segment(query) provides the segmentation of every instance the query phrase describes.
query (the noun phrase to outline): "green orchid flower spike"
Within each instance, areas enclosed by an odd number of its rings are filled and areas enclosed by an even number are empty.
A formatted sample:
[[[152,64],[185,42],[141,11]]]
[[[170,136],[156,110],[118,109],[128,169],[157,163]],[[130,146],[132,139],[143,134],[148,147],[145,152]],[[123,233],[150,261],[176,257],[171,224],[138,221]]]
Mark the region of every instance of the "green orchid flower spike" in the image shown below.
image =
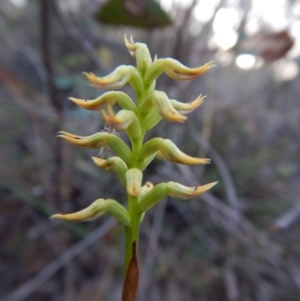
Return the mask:
[[[70,97],[70,100],[82,108],[100,112],[104,120],[113,129],[125,132],[129,138],[130,146],[126,143],[114,132],[100,132],[84,137],[62,131],[58,132],[57,136],[77,145],[88,148],[99,149],[108,147],[114,152],[115,156],[104,158],[104,152],[99,156],[92,157],[95,164],[106,171],[115,172],[124,187],[127,197],[127,204],[122,204],[118,200],[100,198],[87,207],[78,212],[65,214],[54,214],[50,219],[61,219],[73,222],[96,220],[105,214],[110,214],[124,226],[125,232],[125,277],[122,301],[134,301],[138,280],[138,266],[137,262],[138,254],[139,228],[145,213],[167,196],[180,200],[184,200],[198,196],[212,188],[217,182],[189,187],[174,182],[158,183],[154,185],[150,182],[143,183],[143,171],[154,159],[167,160],[176,163],[190,165],[206,164],[211,163],[209,159],[192,157],[182,152],[171,140],[157,137],[144,142],[145,134],[163,119],[173,122],[184,123],[187,119],[186,115],[192,112],[202,104],[204,97],[200,96],[193,101],[186,103],[168,98],[166,92],[155,90],[155,83],[158,77],[164,72],[173,79],[180,81],[193,79],[203,74],[213,66],[211,62],[196,68],[188,68],[176,60],[169,58],[152,60],[146,44],[133,42],[132,36],[129,40],[125,37],[125,44],[130,54],[136,61],[136,67],[124,65],[118,67],[109,75],[102,77],[97,77],[94,73],[83,73],[92,86],[103,89],[118,89],[129,83],[136,95],[135,101],[122,91],[109,91],[92,100],[87,100]],[[113,107],[117,103],[120,109],[117,113]]]

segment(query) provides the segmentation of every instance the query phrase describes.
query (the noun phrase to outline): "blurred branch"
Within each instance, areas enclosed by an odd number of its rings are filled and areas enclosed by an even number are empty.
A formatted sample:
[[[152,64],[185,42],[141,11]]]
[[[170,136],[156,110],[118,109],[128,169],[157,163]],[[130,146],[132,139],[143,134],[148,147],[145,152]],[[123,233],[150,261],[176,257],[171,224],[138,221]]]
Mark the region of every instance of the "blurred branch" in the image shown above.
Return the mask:
[[[47,0],[42,0],[44,1],[40,1],[40,7],[41,37],[41,46],[42,58],[46,72],[47,85],[49,97],[52,104],[60,117],[61,105],[59,99],[58,92],[55,85],[54,81],[53,72],[52,60],[51,51],[51,32],[50,15],[51,1]]]
[[[300,204],[297,204],[297,205],[288,211],[286,212],[280,217],[272,223],[272,228],[276,229],[277,230],[283,230],[289,228],[293,223],[297,221],[297,220],[300,216]]]
[[[283,267],[283,263],[281,255],[283,249],[270,241],[266,234],[261,232],[237,210],[225,204],[220,200],[208,192],[200,196],[203,203],[211,215],[212,220],[216,226],[227,232],[230,235],[234,236],[239,243],[247,248],[248,256],[256,258],[260,258],[272,265],[282,269]],[[159,175],[165,175],[181,179],[184,173],[184,178],[191,182],[196,179],[189,166],[177,165],[182,172],[182,174],[177,173],[174,169],[168,169],[164,168],[159,171]]]
[[[40,178],[44,191],[45,198],[48,204],[53,204],[53,183],[49,166],[49,162],[52,162],[53,155],[49,146],[49,143],[51,146],[51,139],[49,139],[48,129],[46,124],[59,122],[58,121],[57,111],[53,107],[53,106],[43,107],[43,102],[46,102],[44,95],[34,89],[18,79],[15,75],[4,70],[0,70],[0,80],[4,83],[6,88],[12,96],[15,101],[19,104],[21,108],[26,110],[26,112],[33,122],[33,133],[34,145],[33,149],[37,163],[39,168]],[[24,95],[28,94],[32,95],[30,99]]]
[[[258,281],[262,286],[266,286],[271,282],[274,290],[276,284],[279,283],[290,287],[290,277],[296,283],[297,277],[291,272],[286,260],[283,257],[283,248],[270,240],[267,234],[259,230],[239,212],[235,209],[230,207],[222,202],[210,193],[204,193],[201,197],[203,203],[210,214],[214,224],[225,232],[234,244],[236,249],[234,252],[230,251],[230,256],[234,256],[235,260],[241,256],[241,265],[238,265],[240,269],[245,269],[253,281]],[[189,166],[180,166],[180,170],[184,170],[184,177],[191,182],[195,178]],[[176,174],[176,170],[162,169],[159,174],[165,173],[173,178],[175,177],[182,178],[182,175]],[[228,242],[226,245],[219,245],[219,249],[226,250]],[[246,266],[245,260],[249,260],[249,264]],[[236,298],[236,294],[232,294],[232,298]],[[281,287],[275,289],[280,292]],[[234,279],[226,279],[230,281]]]
[[[225,188],[226,197],[229,204],[233,207],[238,208],[240,205],[237,195],[235,186],[232,178],[226,163],[222,157],[212,146],[203,136],[190,125],[189,126],[189,132],[194,141],[199,145],[199,147],[208,152],[208,153],[220,174],[222,178],[222,183]]]
[[[48,122],[53,123],[57,122],[57,117],[53,108],[48,106],[46,109],[42,106],[46,103],[46,99],[42,93],[28,85],[18,78],[17,78],[15,74],[7,70],[0,68],[0,80],[4,85],[4,86],[9,92],[13,98],[18,104],[30,114],[33,114],[40,117]],[[40,101],[39,103],[32,100],[39,99]],[[25,95],[30,94],[30,98]]]
[[[53,129],[52,129],[54,133],[58,131],[60,126],[62,123],[63,114],[62,116],[62,106],[59,98],[58,91],[55,85],[54,79],[52,59],[52,55],[51,48],[52,50],[51,35],[51,20],[50,16],[51,12],[51,0],[44,0],[40,2],[40,16],[41,42],[41,52],[44,68],[46,72],[46,88],[48,92],[49,100],[52,106],[58,117],[58,124],[54,125]],[[53,203],[57,203],[58,200],[60,200],[60,185],[62,177],[62,152],[61,141],[57,140],[53,140],[53,144],[48,144],[49,152],[52,156],[51,165],[52,169],[46,169],[49,173],[50,180],[51,186],[51,190],[47,192],[47,196],[51,201]]]
[[[0,185],[1,187],[9,190],[9,191],[23,202],[27,203],[31,206],[36,210],[43,213],[44,215],[49,216],[58,211],[54,208],[48,205],[45,205],[45,200],[37,197],[32,196],[32,195],[29,191],[28,187],[19,184],[15,182],[10,181],[1,174],[0,175],[1,176]],[[72,233],[81,238],[86,235],[86,231],[81,225],[62,221],[65,227],[69,229]]]
[[[224,270],[224,274],[223,274],[226,291],[228,298],[231,301],[237,301],[241,299],[241,296],[238,283],[238,278],[233,268],[232,258],[230,257],[226,259],[226,265]]]
[[[157,252],[158,244],[162,228],[167,201],[165,200],[156,206],[154,214],[154,219],[152,227],[150,233],[149,233],[147,249],[144,262],[143,273],[139,287],[140,297],[142,299],[150,294],[151,284],[152,283],[151,278],[152,270]]]
[[[104,72],[107,70],[97,57],[95,49],[91,43],[83,36],[72,22],[65,17],[67,16],[62,16],[61,12],[55,0],[51,2],[53,8],[54,14],[56,18],[68,36],[77,46],[88,58],[92,64],[93,65],[98,69],[98,71]]]
[[[252,244],[252,248],[248,250],[250,254],[253,252],[253,256],[257,257],[261,257],[269,263],[278,267],[282,267],[281,248],[270,241],[265,234],[259,232],[250,221],[246,220],[239,212],[227,206],[221,202],[215,197],[211,194],[206,193],[201,197],[204,203],[211,213],[215,216],[214,221],[217,225],[225,230],[231,234],[237,236],[242,243],[246,245],[251,246]],[[256,246],[253,248],[253,241],[255,241]]]
[[[181,45],[182,47],[183,38],[185,31],[187,28],[188,23],[190,19],[191,14],[193,10],[197,3],[197,0],[193,0],[193,1],[188,9],[185,11],[183,20],[182,20],[181,24],[179,24],[178,28],[175,34],[175,39],[174,48],[173,57],[178,60],[180,59]]]
[[[77,256],[78,256],[83,252],[89,247],[95,243],[107,233],[112,227],[116,225],[116,221],[113,219],[108,219],[105,223],[92,232],[85,238],[65,252],[29,281],[23,285],[14,292],[9,296],[7,297],[6,301],[21,301],[25,299],[29,296],[41,286],[45,282],[55,274],[60,269],[67,264]]]
[[[103,300],[105,296],[110,294],[109,288],[110,290],[111,285],[114,281],[114,273],[117,267],[116,267],[118,263],[118,260],[116,260],[114,252],[111,252],[108,261],[107,259],[107,264],[101,276],[101,282],[100,282],[96,291],[91,301],[96,301]],[[84,298],[80,299],[79,297],[78,300],[84,300]]]
[[[58,91],[55,85],[54,77],[53,64],[51,49],[53,39],[51,37],[51,14],[53,10],[52,5],[53,0],[44,0],[40,2],[41,42],[41,47],[43,62],[47,77],[47,88],[51,104],[57,112],[58,118],[58,125],[54,127],[53,131],[57,132],[62,125],[64,120],[63,108],[61,99],[60,99]],[[52,197],[54,202],[58,200],[67,201],[72,193],[72,186],[71,175],[72,171],[68,161],[70,158],[70,147],[62,143],[59,139],[55,139],[51,150],[54,154],[53,167],[51,174],[51,181],[53,185]]]

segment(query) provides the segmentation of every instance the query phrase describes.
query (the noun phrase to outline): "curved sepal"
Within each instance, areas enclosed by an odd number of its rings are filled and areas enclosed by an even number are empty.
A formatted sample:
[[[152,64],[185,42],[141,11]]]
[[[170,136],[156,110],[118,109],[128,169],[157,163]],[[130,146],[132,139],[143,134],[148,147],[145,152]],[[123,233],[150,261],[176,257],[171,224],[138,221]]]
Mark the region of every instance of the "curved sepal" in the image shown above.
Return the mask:
[[[148,181],[149,182],[145,182],[147,183],[141,187],[140,192],[138,196],[138,203],[140,199],[147,193],[151,190],[152,190],[154,186],[153,183],[152,183]]]
[[[113,127],[119,130],[123,130],[127,133],[130,138],[135,139],[139,138],[142,134],[140,124],[138,119],[135,113],[129,110],[120,110],[116,116],[113,110],[109,105],[107,111],[103,110],[101,111],[103,119]]]
[[[137,43],[136,45],[135,43],[132,36],[130,36],[130,40],[129,41],[124,33],[124,41],[125,45],[129,51],[129,52],[131,56],[131,57],[135,59],[136,57],[136,51],[138,47]]]
[[[83,222],[95,220],[103,215],[108,212],[113,216],[120,222],[126,226],[131,226],[131,221],[130,216],[128,212],[121,204],[116,201],[112,199],[98,199],[91,204],[91,205],[84,209],[74,213],[66,214],[55,214],[50,217],[50,219],[61,219],[73,222]]]
[[[150,209],[162,200],[167,195],[177,199],[181,199],[183,200],[191,198],[202,194],[210,189],[218,183],[218,182],[207,184],[202,186],[188,187],[175,182],[170,182],[166,183],[162,183],[158,184],[151,189],[138,199],[138,204],[139,212],[141,213],[145,212]]]
[[[126,187],[126,173],[127,169],[128,169],[126,164],[123,160],[118,157],[111,157],[106,160],[98,157],[92,157],[93,160],[96,165],[107,171],[115,171],[117,174],[122,184]]]
[[[198,158],[189,156],[184,153],[178,149],[176,145],[170,140],[169,139],[165,139],[157,154],[156,158],[162,160],[167,160],[176,163],[190,165],[204,164],[208,164],[211,162],[210,159],[206,158]]]
[[[139,169],[135,168],[130,168],[132,169],[128,169],[126,173],[126,186],[127,194],[131,196],[136,197],[140,194],[141,188],[142,179],[143,175],[141,171]]]
[[[177,147],[171,140],[167,139],[157,138],[153,138],[145,143],[141,149],[139,154],[139,158],[143,160],[147,158],[153,154],[153,153],[157,152],[156,157],[161,160],[166,160],[177,163],[189,165],[206,164],[210,163],[210,159],[204,158],[198,158],[189,156],[180,151]]]
[[[163,198],[167,196],[166,188],[167,184],[165,183],[160,183],[156,185],[142,196],[141,198],[138,198],[138,204],[139,212],[142,213],[147,211],[161,201]]]
[[[68,99],[72,101],[79,106],[85,109],[92,110],[98,110],[102,109],[107,106],[112,106],[117,102],[120,106],[121,108],[133,111],[135,112],[136,110],[136,106],[132,99],[125,93],[120,91],[112,91],[104,93],[102,95],[95,99],[91,100],[80,99],[72,97]]]
[[[174,198],[179,199],[188,199],[199,195],[204,193],[210,189],[218,183],[219,182],[215,182],[201,186],[195,185],[197,186],[192,187],[188,187],[178,183],[174,182],[168,182],[166,187],[166,191],[168,195]]]
[[[173,107],[181,114],[188,114],[192,112],[202,104],[205,97],[205,96],[200,95],[198,98],[191,102],[187,103],[180,102],[176,100],[172,99],[169,99],[170,102]]]
[[[158,113],[160,115],[164,118],[170,121],[182,123],[187,119],[186,116],[180,114],[173,106],[170,101],[170,100],[166,94],[166,93],[159,91],[155,90],[147,94],[141,106],[141,111],[148,111],[154,106]]]
[[[141,198],[147,193],[151,190],[152,190],[154,186],[153,183],[152,183],[148,181],[149,182],[145,182],[147,183],[141,187],[140,193],[137,199],[138,204],[139,203]],[[141,215],[140,223],[142,223],[143,220],[146,212],[143,212]]]
[[[124,36],[124,41],[127,48],[128,49],[131,56],[136,59],[137,67],[137,68],[142,75],[150,65],[151,65],[152,61],[149,50],[146,44],[142,43],[135,43],[131,35],[130,39],[129,41],[125,35]]]
[[[164,59],[156,59],[148,69],[145,75],[144,81],[146,85],[149,84],[159,76],[163,71],[170,77],[175,80],[181,81],[185,80],[189,80],[197,77],[201,75],[207,71],[214,66],[212,62],[207,63],[202,66],[195,68],[189,68],[185,66],[178,61],[174,59],[170,58]]]
[[[88,148],[100,148],[108,144],[111,134],[104,132],[100,132],[92,135],[86,136],[82,136],[76,135],[63,131],[59,131],[56,136],[57,137],[62,138],[66,140],[71,143],[76,144],[76,145]]]
[[[63,131],[57,132],[57,136],[77,145],[88,148],[97,149],[108,145],[116,155],[118,155],[121,159],[127,163],[131,161],[131,152],[129,148],[123,140],[116,135],[105,132],[99,132],[95,134],[88,136],[80,136],[69,133]]]
[[[113,72],[108,75],[104,77],[97,77],[94,73],[90,72],[83,72],[83,73],[91,83],[93,87],[104,89],[118,89],[124,86],[128,81],[135,92],[139,95],[143,90],[143,82],[141,77],[137,69],[133,66],[122,65],[116,68]]]

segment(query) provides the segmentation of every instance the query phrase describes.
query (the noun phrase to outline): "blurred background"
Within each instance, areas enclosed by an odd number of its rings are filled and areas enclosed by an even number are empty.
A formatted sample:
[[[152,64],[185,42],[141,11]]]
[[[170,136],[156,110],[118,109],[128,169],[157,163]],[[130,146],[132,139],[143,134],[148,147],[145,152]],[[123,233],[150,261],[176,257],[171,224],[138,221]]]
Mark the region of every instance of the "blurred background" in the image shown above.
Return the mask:
[[[90,158],[98,152],[79,148],[54,137],[59,129],[82,135],[90,135],[105,128],[99,113],[82,110],[67,100],[69,96],[92,99],[104,93],[89,86],[81,71],[91,71],[100,76],[106,75],[120,64],[135,64],[123,42],[124,34],[148,45],[153,57],[174,57],[191,68],[213,60],[217,66],[198,79],[190,82],[175,82],[162,74],[157,83],[157,89],[166,91],[170,98],[188,102],[203,94],[208,96],[202,106],[191,114],[184,126],[163,121],[147,135],[147,139],[157,136],[171,139],[184,151],[193,156],[209,156],[213,162],[208,166],[187,167],[155,160],[149,167],[143,179],[157,183],[163,181],[178,181],[189,186],[220,181],[214,189],[201,197],[184,202],[167,199],[147,213],[141,229],[139,300],[148,301],[164,300],[177,301],[300,301],[300,183],[300,108],[299,103],[300,1],[292,0],[102,0],[5,0],[0,2],[0,154],[1,158],[0,173],[0,246],[0,299],[9,301],[34,300],[120,301],[123,275],[123,228],[108,217],[87,224],[71,224],[47,219],[53,212],[71,212],[85,207],[98,198],[114,198],[124,203],[124,191],[115,174],[104,172],[95,166]],[[123,90],[132,95],[130,88],[126,86]]]

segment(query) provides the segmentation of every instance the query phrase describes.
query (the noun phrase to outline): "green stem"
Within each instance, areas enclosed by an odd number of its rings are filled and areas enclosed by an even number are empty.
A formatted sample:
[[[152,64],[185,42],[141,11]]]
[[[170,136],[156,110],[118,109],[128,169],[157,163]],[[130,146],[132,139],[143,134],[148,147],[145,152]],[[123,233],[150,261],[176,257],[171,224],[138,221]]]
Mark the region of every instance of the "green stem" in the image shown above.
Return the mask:
[[[129,214],[131,218],[131,227],[125,227],[125,275],[126,275],[128,267],[132,257],[132,247],[134,242],[136,242],[136,251],[138,256],[139,235],[141,216],[138,212],[137,197],[133,197],[128,195],[128,208]],[[132,152],[132,158],[131,167],[138,167],[138,161],[139,157],[138,155],[143,143],[145,132],[143,129],[141,137],[135,140],[131,138]],[[139,112],[139,106],[147,92],[146,90],[138,96],[137,94],[138,104],[138,119],[140,124],[142,128],[142,123],[140,119]]]
[[[136,243],[136,250],[138,250],[139,232],[141,215],[138,211],[137,203],[137,199],[136,197],[128,196],[128,210],[131,217],[131,227],[125,227],[125,274],[126,274],[132,255],[132,246],[135,241]]]
[[[133,197],[128,195],[128,208],[129,214],[131,218],[131,227],[125,227],[125,276],[127,271],[130,261],[132,257],[132,246],[135,241],[136,243],[136,250],[138,255],[138,246],[139,234],[141,215],[142,214],[138,213],[137,197]],[[140,138],[135,140],[131,139],[132,149],[132,167],[137,167],[138,159],[138,154],[143,144],[144,134]]]

